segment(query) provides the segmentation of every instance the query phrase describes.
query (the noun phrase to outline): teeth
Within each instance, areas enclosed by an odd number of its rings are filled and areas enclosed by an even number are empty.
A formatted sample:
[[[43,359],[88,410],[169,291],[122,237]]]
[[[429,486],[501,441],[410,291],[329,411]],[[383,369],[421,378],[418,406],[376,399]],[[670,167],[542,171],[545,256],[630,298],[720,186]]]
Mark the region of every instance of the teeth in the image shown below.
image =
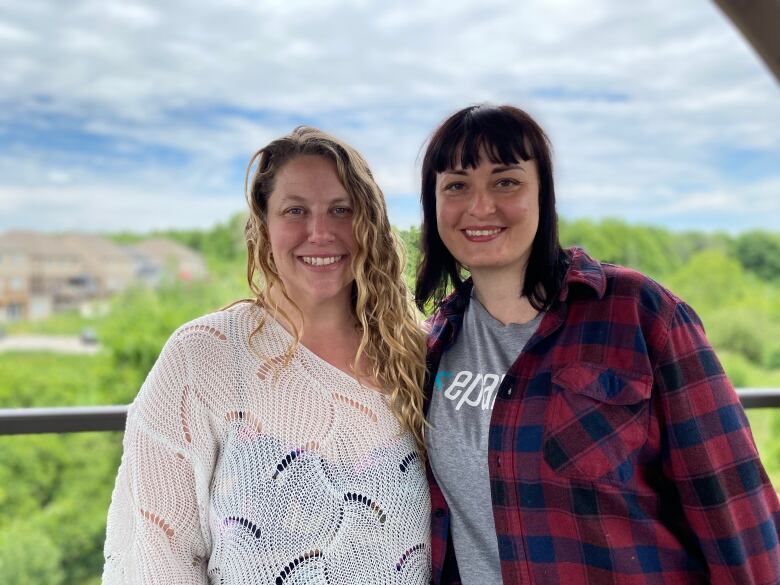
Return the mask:
[[[478,230],[465,230],[466,235],[470,237],[487,236],[498,234],[502,229]]]
[[[303,256],[302,259],[304,263],[315,266],[323,266],[332,264],[340,260],[344,256],[320,257],[307,257]]]

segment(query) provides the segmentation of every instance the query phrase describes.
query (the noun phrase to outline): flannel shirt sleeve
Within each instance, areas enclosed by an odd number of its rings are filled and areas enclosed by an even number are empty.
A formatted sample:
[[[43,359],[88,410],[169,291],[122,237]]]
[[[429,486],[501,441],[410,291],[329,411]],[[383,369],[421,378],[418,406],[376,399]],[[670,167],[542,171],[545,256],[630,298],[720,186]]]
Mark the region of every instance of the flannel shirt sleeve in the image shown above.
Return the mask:
[[[660,353],[655,368],[661,422],[669,449],[664,458],[664,471],[677,488],[687,524],[695,536],[709,570],[712,583],[741,585],[779,583],[780,579],[780,550],[777,545],[780,514],[777,495],[769,481],[756,449],[745,413],[735,392],[705,336],[701,322],[693,310],[684,303],[678,303],[672,316],[665,346]]]

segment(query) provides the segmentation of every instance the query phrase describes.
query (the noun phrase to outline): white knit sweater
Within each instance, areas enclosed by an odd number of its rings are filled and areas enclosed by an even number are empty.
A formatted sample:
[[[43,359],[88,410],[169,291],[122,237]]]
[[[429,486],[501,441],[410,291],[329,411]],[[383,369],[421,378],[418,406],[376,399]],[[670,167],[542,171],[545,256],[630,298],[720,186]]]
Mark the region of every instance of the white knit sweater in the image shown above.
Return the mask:
[[[249,339],[260,310],[244,303],[185,324],[171,337],[130,409],[124,441],[124,452],[109,512],[103,584],[219,585],[278,584],[427,584],[430,574],[429,496],[424,469],[412,438],[402,433],[385,396],[360,384],[300,345],[290,365],[275,376],[271,366],[255,354],[282,356],[293,338],[271,318],[249,348]]]

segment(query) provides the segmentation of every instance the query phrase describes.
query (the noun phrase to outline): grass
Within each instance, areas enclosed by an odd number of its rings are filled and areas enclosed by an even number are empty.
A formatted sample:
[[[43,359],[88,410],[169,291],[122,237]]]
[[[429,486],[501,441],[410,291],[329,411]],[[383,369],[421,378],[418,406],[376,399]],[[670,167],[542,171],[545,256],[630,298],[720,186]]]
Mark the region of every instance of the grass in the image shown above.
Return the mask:
[[[53,335],[77,335],[86,327],[94,327],[100,323],[100,318],[88,318],[84,317],[77,311],[67,311],[69,312],[57,313],[45,319],[37,321],[21,321],[10,324],[4,326],[6,333],[11,334],[30,334]]]

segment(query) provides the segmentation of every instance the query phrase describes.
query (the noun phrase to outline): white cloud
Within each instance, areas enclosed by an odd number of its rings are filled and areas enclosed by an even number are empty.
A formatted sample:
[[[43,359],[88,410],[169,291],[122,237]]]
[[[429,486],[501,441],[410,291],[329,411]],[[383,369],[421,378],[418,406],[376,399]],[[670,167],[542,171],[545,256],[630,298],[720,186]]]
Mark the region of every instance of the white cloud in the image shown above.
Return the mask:
[[[130,187],[99,185],[70,185],[54,188],[49,187],[14,189],[0,188],[0,231],[8,229],[27,229],[51,231],[82,231],[103,233],[127,230],[145,232],[156,229],[199,227],[208,227],[244,209],[244,201],[239,197],[226,197],[222,192],[206,197],[193,195],[183,191],[152,191]],[[14,222],[7,222],[8,217],[14,218]]]
[[[558,192],[564,212],[633,216],[655,205],[683,205],[674,214],[696,214],[733,186],[722,184],[740,174],[739,189],[767,202],[768,209],[744,221],[762,225],[779,214],[780,200],[773,186],[780,169],[750,177],[722,168],[717,153],[724,148],[761,151],[780,157],[780,127],[767,121],[780,119],[777,85],[731,24],[712,4],[654,0],[638,4],[594,0],[586,5],[570,0],[407,1],[388,3],[359,0],[284,2],[73,2],[66,11],[51,1],[10,4],[0,25],[0,47],[5,59],[0,75],[0,227],[28,222],[30,209],[4,200],[15,195],[33,201],[53,191],[64,208],[37,207],[38,225],[55,227],[69,221],[63,214],[95,215],[95,224],[108,220],[110,206],[123,206],[109,222],[129,228],[150,221],[142,206],[120,202],[120,195],[148,204],[177,225],[209,223],[222,218],[242,200],[237,161],[245,161],[258,147],[299,123],[311,121],[351,142],[364,153],[386,193],[393,198],[417,195],[418,151],[433,127],[452,110],[480,100],[517,103],[538,117],[552,138],[556,152]],[[79,153],[80,141],[55,147],[65,119],[72,130],[95,136],[114,147]],[[163,149],[182,155],[179,164],[149,154]],[[179,209],[189,192],[201,202]],[[36,140],[20,138],[22,132],[35,133]],[[105,204],[96,193],[111,193]],[[404,202],[405,219],[413,216]]]
[[[25,29],[0,21],[0,41],[9,44],[25,44],[33,41],[33,36]]]

